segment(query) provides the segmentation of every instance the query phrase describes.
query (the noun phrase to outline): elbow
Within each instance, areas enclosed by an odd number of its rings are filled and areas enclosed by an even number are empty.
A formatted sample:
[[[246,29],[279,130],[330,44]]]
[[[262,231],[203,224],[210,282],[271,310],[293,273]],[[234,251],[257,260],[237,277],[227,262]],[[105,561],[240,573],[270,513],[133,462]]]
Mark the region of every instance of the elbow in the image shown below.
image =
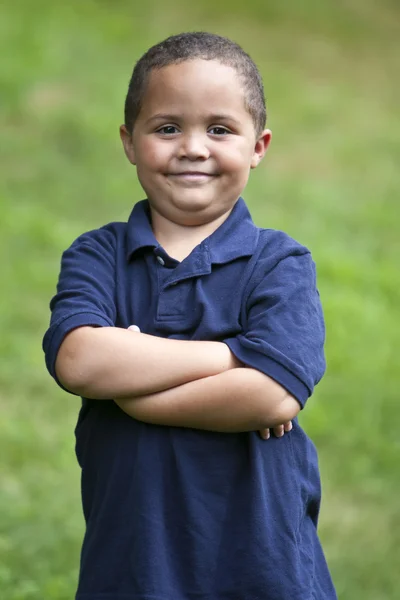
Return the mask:
[[[87,380],[85,379],[83,370],[79,366],[79,362],[74,357],[65,355],[65,352],[60,348],[56,361],[55,368],[56,377],[64,388],[74,394],[81,396],[85,396],[85,389],[87,386]]]
[[[84,359],[84,349],[82,336],[82,332],[77,333],[80,330],[75,330],[67,335],[60,347],[57,356],[55,366],[55,370],[57,378],[64,388],[73,393],[80,396],[87,396],[90,386],[90,372],[89,365],[86,365]]]
[[[301,406],[298,400],[293,396],[280,384],[268,376],[254,369],[246,369],[246,376],[252,374],[254,386],[255,396],[257,398],[258,416],[262,415],[261,419],[262,421],[260,429],[278,426],[293,420],[301,410]]]
[[[297,416],[301,409],[301,406],[299,402],[296,398],[285,391],[285,394],[282,400],[277,407],[276,421],[276,425],[280,425],[288,422],[293,420]]]
[[[284,388],[281,388],[275,396],[273,403],[270,396],[268,403],[268,397],[266,404],[268,408],[264,415],[262,428],[269,428],[278,426],[287,423],[295,418],[301,410],[301,406],[298,400],[287,392]]]

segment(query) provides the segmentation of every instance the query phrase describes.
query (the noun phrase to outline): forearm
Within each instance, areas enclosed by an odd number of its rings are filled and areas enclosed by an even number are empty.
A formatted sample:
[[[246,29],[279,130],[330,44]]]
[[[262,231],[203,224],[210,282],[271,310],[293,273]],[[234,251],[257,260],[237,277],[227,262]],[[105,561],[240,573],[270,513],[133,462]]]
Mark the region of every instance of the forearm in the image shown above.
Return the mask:
[[[288,392],[273,380],[254,369],[240,368],[191,382],[172,389],[142,397],[117,401],[117,403],[126,413],[140,421],[160,425],[187,427],[220,432],[234,432],[253,431],[282,424],[294,418],[300,410],[300,405]]]
[[[216,342],[171,340],[111,327],[98,328],[82,327],[71,332],[62,343],[57,357],[56,366],[57,376],[66,388],[85,397],[98,399],[123,398],[148,394],[176,387],[198,379],[218,374],[232,368],[238,364],[229,349],[224,343]]]

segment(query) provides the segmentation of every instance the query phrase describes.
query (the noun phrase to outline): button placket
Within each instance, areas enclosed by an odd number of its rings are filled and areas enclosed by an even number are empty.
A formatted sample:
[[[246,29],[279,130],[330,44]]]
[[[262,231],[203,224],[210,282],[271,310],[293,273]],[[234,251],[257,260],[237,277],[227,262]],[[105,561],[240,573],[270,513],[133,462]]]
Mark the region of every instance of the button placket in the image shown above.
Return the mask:
[[[159,287],[159,291],[157,311],[157,320],[161,321],[182,322],[187,321],[189,316],[193,318],[193,301],[188,300],[195,294],[196,281],[200,276],[210,274],[211,268],[208,254],[201,253],[198,251],[191,256],[188,261],[181,262],[173,269],[167,268],[168,258],[160,256],[160,248],[154,251],[157,261],[162,266],[166,266],[166,269],[157,269],[157,274]]]
[[[190,291],[190,283],[186,281],[179,285],[174,285],[168,284],[159,271],[159,293],[158,300],[157,319],[162,321],[165,320],[181,320],[186,318],[186,312],[185,308],[186,304],[185,299]]]

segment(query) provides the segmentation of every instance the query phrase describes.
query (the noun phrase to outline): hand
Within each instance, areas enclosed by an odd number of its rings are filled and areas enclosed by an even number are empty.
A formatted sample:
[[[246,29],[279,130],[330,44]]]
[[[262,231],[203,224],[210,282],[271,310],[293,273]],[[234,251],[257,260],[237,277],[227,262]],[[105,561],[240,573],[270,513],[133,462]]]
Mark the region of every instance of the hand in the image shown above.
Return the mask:
[[[288,422],[277,426],[273,428],[273,432],[276,437],[283,437],[283,436],[285,432],[289,432],[291,431],[293,426],[291,421]],[[270,435],[270,428],[266,428],[259,431],[261,438],[265,440],[269,439]]]

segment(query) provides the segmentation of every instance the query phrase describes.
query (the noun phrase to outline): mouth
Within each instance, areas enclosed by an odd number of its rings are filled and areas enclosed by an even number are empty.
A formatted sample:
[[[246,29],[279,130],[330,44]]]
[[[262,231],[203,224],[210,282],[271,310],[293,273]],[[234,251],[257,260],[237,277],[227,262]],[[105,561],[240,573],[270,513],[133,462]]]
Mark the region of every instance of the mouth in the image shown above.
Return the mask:
[[[196,171],[183,171],[185,172],[173,173],[168,174],[168,177],[179,181],[186,182],[201,183],[209,181],[217,175],[204,172]]]

